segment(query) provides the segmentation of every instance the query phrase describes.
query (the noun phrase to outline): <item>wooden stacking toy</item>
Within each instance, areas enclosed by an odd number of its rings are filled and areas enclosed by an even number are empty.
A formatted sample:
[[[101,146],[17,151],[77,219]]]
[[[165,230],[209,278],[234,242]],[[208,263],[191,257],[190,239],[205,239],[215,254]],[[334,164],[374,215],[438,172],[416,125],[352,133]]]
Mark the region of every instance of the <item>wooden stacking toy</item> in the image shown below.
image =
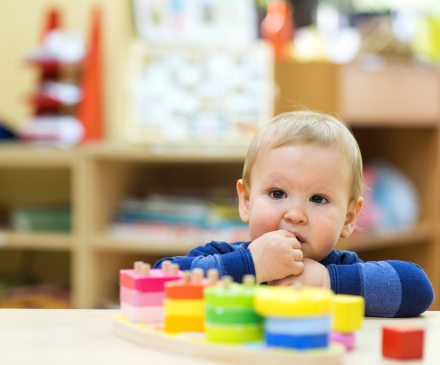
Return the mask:
[[[231,276],[225,276],[219,282],[217,270],[208,270],[208,278],[204,279],[202,270],[196,269],[191,272],[177,272],[174,276],[170,274],[171,268],[170,263],[165,263],[163,270],[168,273],[169,282],[163,283],[166,296],[163,303],[165,322],[159,323],[147,320],[132,312],[117,316],[113,322],[113,332],[128,341],[148,347],[194,356],[195,355],[222,361],[266,365],[273,364],[288,365],[292,364],[305,365],[327,364],[337,365],[341,364],[343,355],[346,351],[344,346],[338,343],[329,343],[329,333],[332,327],[331,319],[334,296],[331,291],[317,288],[255,287],[255,277],[248,275],[243,278],[243,284],[233,283]],[[121,286],[146,289],[133,278],[141,275],[130,270],[121,270]],[[144,270],[151,276],[150,266],[144,266]],[[360,325],[344,327],[346,331]],[[264,326],[260,314],[266,317]],[[347,325],[342,316],[341,323]],[[265,332],[266,343],[262,340]],[[121,294],[122,307],[125,306]],[[350,310],[346,306],[342,311]],[[145,291],[141,293],[153,293]]]
[[[232,277],[228,276],[224,276],[220,285],[209,287],[205,289],[206,320],[205,327],[207,341],[235,343],[257,341],[262,340],[262,322],[261,317],[257,315],[253,307],[253,301],[256,288],[255,285],[255,277],[251,275],[246,275],[243,279],[243,284],[232,283]]]
[[[204,278],[204,273],[202,269],[195,269],[191,271],[185,271],[182,280],[174,281],[165,283],[165,299],[164,303],[165,323],[165,331],[170,332],[185,332],[204,331],[205,312],[203,295],[204,289],[209,286],[216,285],[218,281],[219,275],[218,271],[214,269],[209,270],[207,279]]]
[[[164,291],[164,286],[166,282],[180,279],[183,275],[183,272],[179,270],[179,266],[168,261],[163,261],[160,269],[151,269],[151,266],[140,261],[134,262],[134,269],[120,270],[120,298],[122,315],[133,322],[140,322],[161,323],[164,319],[163,301],[165,296]]]
[[[327,348],[329,345],[329,336],[332,326],[332,292],[326,289],[316,288],[268,287],[259,287],[255,293],[255,311],[262,316],[266,317],[264,327],[265,337],[265,341],[268,346],[298,349],[303,350],[310,349]]]
[[[333,298],[333,310],[334,318],[333,331],[331,334],[331,341],[340,343],[344,345],[348,351],[353,349],[355,342],[355,331],[361,329],[364,315],[364,298],[360,296],[342,295],[335,295]]]

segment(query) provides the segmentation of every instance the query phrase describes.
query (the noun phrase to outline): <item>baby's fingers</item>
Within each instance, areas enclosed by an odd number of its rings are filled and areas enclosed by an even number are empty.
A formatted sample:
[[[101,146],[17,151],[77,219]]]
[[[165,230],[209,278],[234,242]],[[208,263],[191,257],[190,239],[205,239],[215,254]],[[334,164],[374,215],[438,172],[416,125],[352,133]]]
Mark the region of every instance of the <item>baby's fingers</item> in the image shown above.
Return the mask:
[[[303,261],[303,252],[299,249],[294,249],[293,251],[293,255],[294,261],[299,262]]]
[[[291,275],[298,275],[302,273],[304,269],[304,265],[303,262],[299,262],[295,261],[292,266],[292,270]]]
[[[282,279],[272,281],[267,283],[270,286],[288,286],[293,284],[295,280],[295,277],[292,275],[290,275]]]

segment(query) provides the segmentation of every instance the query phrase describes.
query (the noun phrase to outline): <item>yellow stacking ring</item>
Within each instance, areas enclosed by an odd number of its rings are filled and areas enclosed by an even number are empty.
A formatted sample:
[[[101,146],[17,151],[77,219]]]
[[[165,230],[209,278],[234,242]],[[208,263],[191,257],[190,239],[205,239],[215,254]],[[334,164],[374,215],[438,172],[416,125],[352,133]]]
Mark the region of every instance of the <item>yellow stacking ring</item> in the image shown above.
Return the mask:
[[[333,303],[333,292],[328,289],[305,287],[297,289],[290,287],[261,287],[256,290],[254,300],[255,310],[260,316],[281,317],[297,317],[321,315],[327,314],[332,311]]]
[[[180,317],[185,316],[189,317],[196,316],[204,317],[205,312],[205,308],[204,301],[200,299],[193,300],[189,299],[185,300],[181,300],[165,299],[164,302],[164,312],[166,317]]]

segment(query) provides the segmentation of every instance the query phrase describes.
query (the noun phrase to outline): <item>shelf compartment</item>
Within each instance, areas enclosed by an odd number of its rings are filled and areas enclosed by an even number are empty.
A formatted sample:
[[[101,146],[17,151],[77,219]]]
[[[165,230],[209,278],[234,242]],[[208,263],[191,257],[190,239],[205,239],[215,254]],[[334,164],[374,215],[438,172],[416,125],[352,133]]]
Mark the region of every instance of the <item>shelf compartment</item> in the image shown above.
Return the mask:
[[[192,244],[186,242],[172,241],[167,241],[158,243],[156,239],[150,239],[146,238],[142,240],[128,239],[122,239],[114,238],[106,234],[98,234],[92,237],[92,247],[97,250],[114,251],[130,253],[160,254],[163,255],[185,255],[193,248],[206,244],[208,242],[195,242]]]
[[[55,250],[63,251],[70,250],[73,246],[73,240],[72,236],[67,234],[35,233],[24,233],[14,232],[3,230],[0,233],[0,248],[7,248],[9,249],[14,248],[24,249]]]
[[[411,245],[416,243],[429,241],[434,239],[435,233],[435,229],[431,223],[422,223],[410,229],[399,229],[378,233],[357,233],[346,239],[339,240],[335,249],[342,250],[346,250],[358,252],[368,251],[388,248],[407,245]]]

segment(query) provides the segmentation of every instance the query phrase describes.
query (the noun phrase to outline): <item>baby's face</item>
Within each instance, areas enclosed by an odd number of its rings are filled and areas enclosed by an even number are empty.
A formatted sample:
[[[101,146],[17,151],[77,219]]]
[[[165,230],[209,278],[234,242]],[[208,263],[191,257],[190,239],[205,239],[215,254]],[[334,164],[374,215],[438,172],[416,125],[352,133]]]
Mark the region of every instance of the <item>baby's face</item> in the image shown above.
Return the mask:
[[[254,240],[266,233],[282,229],[293,232],[302,245],[304,257],[319,261],[326,257],[330,253],[340,236],[349,236],[354,228],[354,224],[347,228],[347,222],[352,220],[349,211],[354,202],[349,202],[350,177],[346,160],[336,149],[321,147],[311,144],[286,146],[266,151],[259,156],[252,169],[250,195],[242,193],[240,197],[240,214],[242,219],[249,224],[251,240]]]

